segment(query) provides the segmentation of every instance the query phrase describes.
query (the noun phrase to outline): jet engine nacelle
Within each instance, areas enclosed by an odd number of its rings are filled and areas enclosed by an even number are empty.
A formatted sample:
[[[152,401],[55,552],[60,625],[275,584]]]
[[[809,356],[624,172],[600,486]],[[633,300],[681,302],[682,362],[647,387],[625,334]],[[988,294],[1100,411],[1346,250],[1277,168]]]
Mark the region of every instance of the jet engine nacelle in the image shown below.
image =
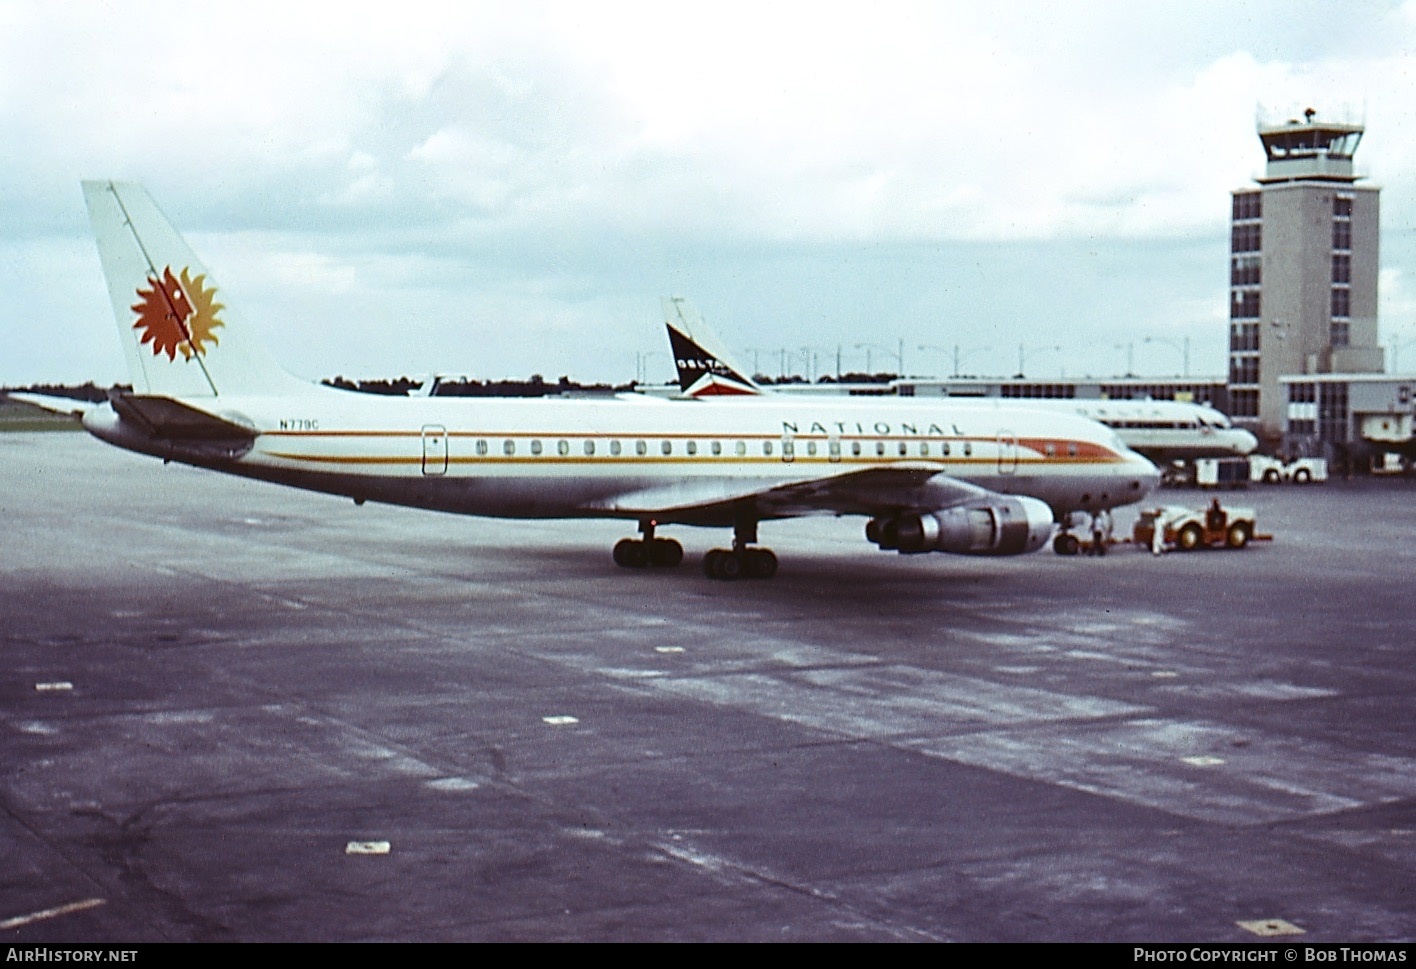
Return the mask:
[[[1045,502],[1029,497],[1007,496],[992,502],[963,505],[925,514],[908,514],[893,518],[877,518],[868,523],[866,530],[867,538],[884,550],[896,550],[905,555],[935,551],[972,555],[1013,555],[1037,551],[1050,540],[1054,524],[1052,511]]]

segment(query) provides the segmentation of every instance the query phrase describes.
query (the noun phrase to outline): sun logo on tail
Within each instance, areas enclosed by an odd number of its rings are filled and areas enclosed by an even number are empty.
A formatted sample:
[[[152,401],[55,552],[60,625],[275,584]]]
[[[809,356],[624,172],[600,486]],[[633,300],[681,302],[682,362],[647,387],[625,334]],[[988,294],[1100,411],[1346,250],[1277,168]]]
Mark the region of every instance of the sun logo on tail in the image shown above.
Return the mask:
[[[207,343],[214,345],[219,342],[213,330],[224,325],[217,315],[225,306],[213,300],[217,289],[204,287],[205,275],[190,276],[189,268],[182,268],[179,280],[167,266],[161,280],[149,275],[147,282],[150,288],[136,290],[140,300],[130,308],[139,316],[132,328],[142,332],[140,343],[151,344],[154,356],[165,354],[173,361],[179,351],[187,361],[197,354],[205,354]]]

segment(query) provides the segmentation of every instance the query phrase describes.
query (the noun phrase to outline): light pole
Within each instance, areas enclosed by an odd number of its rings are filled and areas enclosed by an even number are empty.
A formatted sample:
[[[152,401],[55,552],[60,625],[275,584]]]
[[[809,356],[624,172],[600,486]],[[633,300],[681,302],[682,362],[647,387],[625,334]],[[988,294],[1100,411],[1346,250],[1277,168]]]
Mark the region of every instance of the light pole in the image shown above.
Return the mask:
[[[806,369],[806,378],[808,383],[818,383],[820,376],[820,358],[823,353],[831,353],[831,349],[807,345],[799,347]],[[839,378],[839,348],[835,351],[837,356],[837,375]]]
[[[989,346],[971,348],[966,351],[961,350],[960,344],[955,344],[951,347],[931,344],[922,344],[917,347],[921,351],[931,351],[943,353],[952,353],[953,365],[951,376],[956,378],[960,376],[962,362],[974,354],[991,350]]]
[[[835,363],[835,375],[838,382],[841,377],[841,368],[842,348],[839,344],[835,348],[819,346],[805,345],[798,348],[807,369],[806,377],[809,383],[819,383],[822,377],[822,358],[834,355]]]
[[[753,347],[747,347],[745,352],[752,353],[752,358],[753,372],[751,376],[756,376],[761,373],[759,361],[759,353],[772,351],[761,348]]]
[[[1151,337],[1145,337],[1143,342],[1148,344],[1155,343],[1166,345],[1181,351],[1183,364],[1183,376],[1187,379],[1190,375],[1190,338],[1187,336],[1183,338],[1181,345],[1170,339]]]
[[[1060,345],[1049,345],[1027,348],[1022,344],[1019,345],[1019,358],[1018,377],[1021,378],[1025,376],[1025,364],[1027,359],[1042,351],[1051,351],[1060,352],[1064,348]]]
[[[1124,377],[1131,378],[1135,376],[1133,361],[1134,355],[1134,341],[1128,341],[1127,343],[1114,345],[1114,349],[1125,349],[1127,353],[1127,360]]]
[[[650,358],[665,356],[666,354],[657,351],[651,352],[642,352],[636,351],[635,355],[636,359],[636,383],[641,384],[646,382],[647,378],[647,365]]]
[[[898,348],[895,352],[883,345],[871,343],[859,343],[855,345],[855,350],[866,349],[866,367],[867,373],[871,373],[871,349],[878,349],[895,357],[897,364],[897,376],[903,376],[903,360],[904,344],[902,338],[898,343]]]

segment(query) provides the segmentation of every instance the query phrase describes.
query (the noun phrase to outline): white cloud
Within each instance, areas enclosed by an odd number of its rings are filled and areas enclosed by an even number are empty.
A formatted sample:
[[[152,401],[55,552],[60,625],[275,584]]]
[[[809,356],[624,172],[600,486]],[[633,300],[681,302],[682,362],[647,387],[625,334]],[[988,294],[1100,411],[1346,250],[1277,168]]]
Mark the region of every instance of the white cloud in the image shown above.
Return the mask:
[[[261,315],[288,321],[277,336],[319,373],[344,369],[339,353],[413,365],[417,339],[429,352],[505,361],[507,373],[563,369],[585,376],[626,375],[634,353],[657,349],[656,297],[691,285],[711,318],[773,329],[750,342],[849,342],[862,321],[912,342],[938,342],[939,319],[978,345],[1015,346],[1043,314],[1078,344],[1211,326],[1213,350],[1197,369],[1222,369],[1226,196],[1261,169],[1255,108],[1352,105],[1371,125],[1357,160],[1382,187],[1388,267],[1411,255],[1416,179],[1416,7],[1375,2],[999,3],[492,4],[140,3],[67,7],[11,0],[0,11],[0,242],[46,284],[0,289],[0,331],[76,310],[51,294],[53,281],[93,276],[76,180],[107,175],[144,180],[183,229],[208,243]],[[0,382],[63,372],[73,357],[28,339],[0,362]],[[1383,312],[1407,313],[1401,272],[1387,272]],[[594,350],[574,346],[574,333],[591,333]]]

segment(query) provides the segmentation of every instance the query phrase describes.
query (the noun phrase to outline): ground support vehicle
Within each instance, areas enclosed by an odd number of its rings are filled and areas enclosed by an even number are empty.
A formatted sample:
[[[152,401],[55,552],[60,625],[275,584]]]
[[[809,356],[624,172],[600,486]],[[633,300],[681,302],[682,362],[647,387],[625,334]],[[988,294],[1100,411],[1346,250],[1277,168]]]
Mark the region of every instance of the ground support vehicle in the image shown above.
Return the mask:
[[[1200,488],[1233,489],[1248,488],[1252,475],[1249,457],[1244,457],[1216,459],[1200,459],[1195,462],[1195,482]]]
[[[1186,551],[1212,547],[1245,548],[1251,541],[1272,541],[1272,536],[1257,532],[1255,510],[1250,508],[1220,506],[1217,501],[1199,510],[1177,506],[1166,506],[1144,510],[1133,527],[1132,542],[1151,549],[1155,526],[1162,527],[1164,548]]]
[[[1327,481],[1327,459],[1312,457],[1297,458],[1287,463],[1278,458],[1258,455],[1250,456],[1250,477],[1252,481],[1273,484],[1288,482],[1300,484]]]

